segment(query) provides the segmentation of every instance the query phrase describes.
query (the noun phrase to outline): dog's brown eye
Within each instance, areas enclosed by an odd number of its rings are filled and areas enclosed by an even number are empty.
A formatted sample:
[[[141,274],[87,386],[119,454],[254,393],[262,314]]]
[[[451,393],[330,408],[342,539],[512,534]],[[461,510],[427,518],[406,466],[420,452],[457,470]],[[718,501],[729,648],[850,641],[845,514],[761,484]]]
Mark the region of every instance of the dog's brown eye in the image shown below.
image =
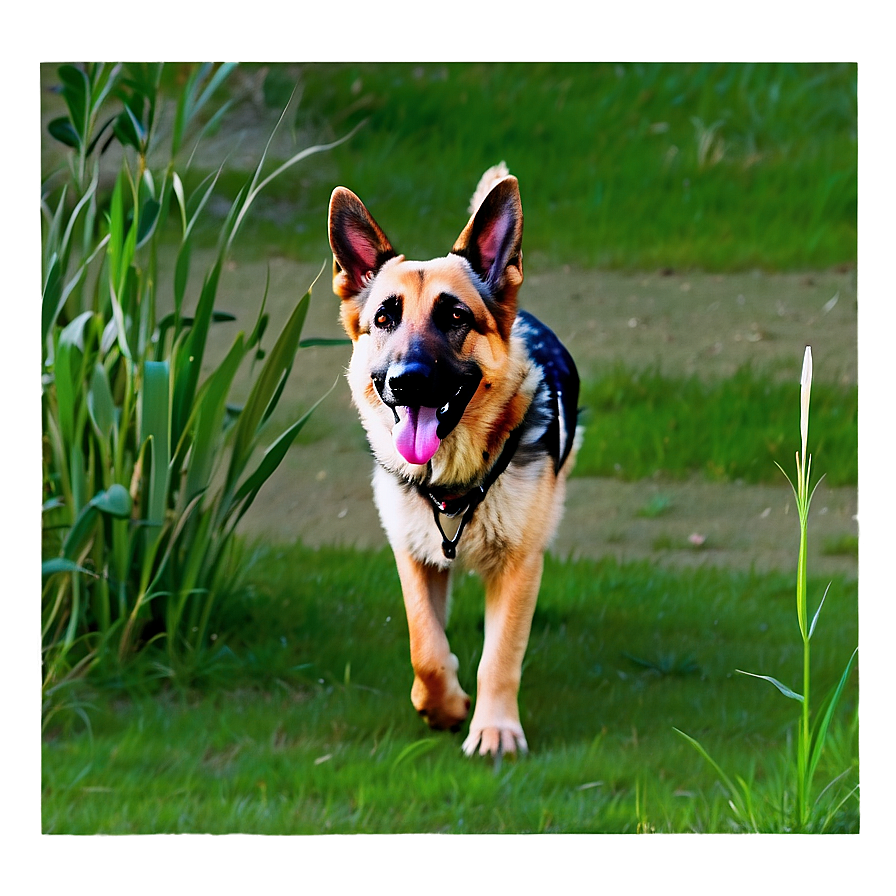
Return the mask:
[[[373,318],[374,326],[380,329],[393,329],[398,323],[400,319],[400,306],[397,299],[391,298],[380,306]]]
[[[452,309],[450,317],[451,324],[455,328],[465,328],[472,327],[474,321],[473,316],[470,310],[464,306],[457,306]]]

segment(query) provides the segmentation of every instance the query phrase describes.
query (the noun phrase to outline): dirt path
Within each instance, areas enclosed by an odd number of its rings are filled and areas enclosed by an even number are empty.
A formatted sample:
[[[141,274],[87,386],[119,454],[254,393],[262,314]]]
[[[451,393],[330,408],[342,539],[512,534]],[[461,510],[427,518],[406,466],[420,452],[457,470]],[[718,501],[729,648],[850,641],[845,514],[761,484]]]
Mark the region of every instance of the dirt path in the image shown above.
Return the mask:
[[[669,374],[697,372],[709,378],[726,376],[749,360],[785,379],[798,379],[804,344],[812,343],[817,380],[856,383],[856,290],[854,273],[695,275],[630,275],[569,270],[538,271],[530,264],[522,294],[523,304],[550,324],[570,347],[584,377],[618,359],[633,367],[658,364]],[[663,565],[720,565],[725,567],[791,570],[795,564],[798,530],[790,487],[708,483],[702,480],[626,483],[610,479],[574,478],[555,550],[559,555],[651,560]],[[369,477],[372,461],[341,375],[351,350],[346,346],[302,350],[277,420],[281,426],[336,383],[334,389],[243,521],[243,531],[285,541],[299,538],[313,547],[331,543],[376,548],[386,543],[370,498]],[[858,534],[856,489],[829,489],[821,485],[810,516],[810,569],[815,573],[857,575],[856,556],[826,553],[833,541]],[[266,276],[264,263],[232,263],[222,281],[220,307],[238,313],[241,327],[251,327]],[[273,258],[269,302],[273,334],[313,279],[319,268]],[[305,336],[342,336],[337,320],[337,307],[326,270],[314,291]],[[236,332],[232,324],[218,329],[210,358],[219,359]],[[666,510],[654,518],[641,515],[653,496],[661,496]],[[692,544],[691,535],[705,539],[700,547]]]

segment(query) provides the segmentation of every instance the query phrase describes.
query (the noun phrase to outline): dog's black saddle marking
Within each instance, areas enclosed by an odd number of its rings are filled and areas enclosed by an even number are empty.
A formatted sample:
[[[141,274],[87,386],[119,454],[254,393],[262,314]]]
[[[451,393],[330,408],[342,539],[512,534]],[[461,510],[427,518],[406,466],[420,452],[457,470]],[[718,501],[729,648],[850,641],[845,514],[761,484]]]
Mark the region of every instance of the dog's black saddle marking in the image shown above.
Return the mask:
[[[546,429],[537,443],[545,448],[554,461],[555,474],[559,472],[572,449],[577,424],[580,381],[575,364],[570,354],[553,331],[527,311],[519,311],[511,331],[523,339],[533,362],[541,369],[543,376],[542,391],[546,400]]]

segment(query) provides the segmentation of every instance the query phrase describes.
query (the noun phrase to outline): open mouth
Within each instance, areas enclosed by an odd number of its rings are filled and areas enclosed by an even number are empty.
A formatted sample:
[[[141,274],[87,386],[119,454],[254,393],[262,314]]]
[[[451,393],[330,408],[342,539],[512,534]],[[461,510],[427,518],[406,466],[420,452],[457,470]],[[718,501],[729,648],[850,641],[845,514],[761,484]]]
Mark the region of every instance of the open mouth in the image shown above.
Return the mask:
[[[407,406],[397,405],[392,407],[396,422],[392,430],[393,442],[397,451],[409,464],[426,464],[439,449],[441,442],[455,427],[460,420],[467,405],[478,387],[478,377],[475,382],[469,381],[461,385],[451,399],[438,408],[425,406]]]

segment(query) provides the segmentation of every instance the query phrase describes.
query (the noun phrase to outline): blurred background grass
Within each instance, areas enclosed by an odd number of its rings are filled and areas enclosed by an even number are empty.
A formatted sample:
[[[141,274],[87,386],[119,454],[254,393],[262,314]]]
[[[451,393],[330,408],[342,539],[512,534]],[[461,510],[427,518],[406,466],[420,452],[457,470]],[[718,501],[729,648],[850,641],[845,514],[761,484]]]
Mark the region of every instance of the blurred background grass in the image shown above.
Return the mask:
[[[469,196],[483,169],[503,159],[521,180],[526,218],[526,252],[560,263],[627,269],[666,267],[712,270],[819,268],[856,263],[857,71],[855,64],[590,64],[552,63],[447,64],[341,63],[244,67],[245,87],[254,104],[279,114],[297,85],[300,99],[292,122],[298,139],[318,141],[338,138],[363,122],[355,137],[309,166],[287,173],[251,226],[258,228],[257,240],[296,257],[314,257],[325,241],[320,215],[335,182],[349,186],[369,205],[394,242],[413,258],[442,253],[462,226]],[[228,165],[232,190],[241,185],[239,171]],[[229,133],[231,149],[241,136]]]

